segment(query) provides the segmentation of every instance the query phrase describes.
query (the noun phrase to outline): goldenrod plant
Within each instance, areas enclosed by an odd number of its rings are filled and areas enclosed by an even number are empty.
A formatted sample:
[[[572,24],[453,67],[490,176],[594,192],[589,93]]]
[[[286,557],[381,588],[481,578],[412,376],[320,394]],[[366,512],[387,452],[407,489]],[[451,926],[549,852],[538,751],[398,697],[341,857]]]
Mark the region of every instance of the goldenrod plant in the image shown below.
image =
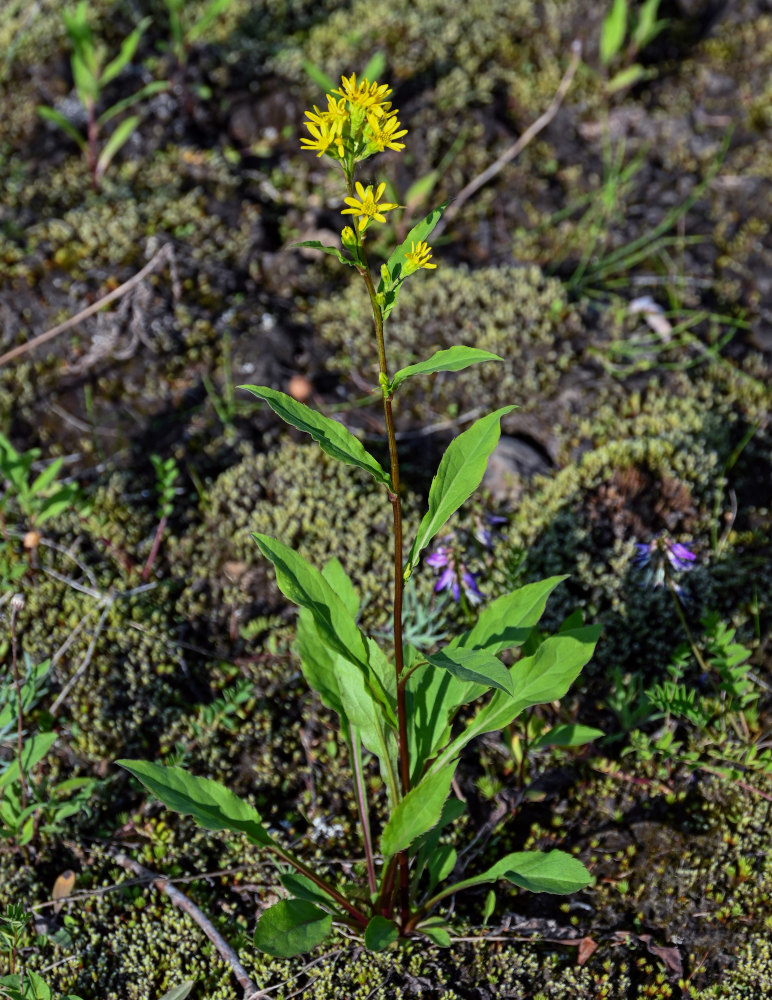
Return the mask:
[[[562,698],[593,652],[600,631],[572,616],[556,634],[547,636],[536,629],[550,595],[564,576],[530,583],[483,606],[472,626],[431,649],[415,647],[403,634],[403,591],[427,547],[481,482],[489,457],[499,440],[501,420],[515,407],[509,404],[479,419],[450,442],[430,487],[427,510],[413,539],[404,539],[399,455],[392,411],[401,386],[408,379],[502,359],[474,347],[454,346],[394,372],[389,369],[386,324],[404,282],[419,274],[429,280],[437,264],[428,241],[445,207],[439,206],[414,227],[380,267],[377,285],[368,256],[368,236],[398,205],[384,199],[385,181],[358,178],[363,163],[384,150],[403,151],[406,133],[391,102],[389,86],[350,75],[326,96],[324,108],[308,111],[304,149],[332,160],[343,176],[343,227],[339,246],[325,246],[315,241],[298,244],[332,254],[356,272],[367,288],[373,316],[373,354],[377,356],[389,465],[385,468],[345,426],[269,386],[243,386],[289,424],[311,435],[326,453],[372,476],[391,505],[393,521],[393,628],[381,645],[356,624],[360,601],[356,586],[336,559],[319,570],[278,539],[260,533],[253,536],[265,557],[273,563],[279,589],[300,608],[295,648],[305,679],[340,720],[340,733],[349,750],[364,862],[339,879],[310,867],[267,829],[256,809],[220,783],[176,768],[138,760],[119,761],[170,808],[191,816],[208,829],[241,832],[282,864],[281,881],[288,897],[263,910],[254,935],[256,948],[283,958],[317,947],[337,923],[361,934],[368,949],[380,950],[398,940],[421,933],[442,946],[450,943],[449,926],[441,905],[458,891],[502,880],[535,892],[570,893],[586,888],[593,879],[578,858],[560,850],[511,852],[483,870],[466,870],[453,841],[453,826],[465,812],[465,803],[451,791],[463,750],[479,735],[504,729],[529,708]],[[364,779],[367,755],[377,761],[387,815],[378,832],[371,823],[370,782]]]

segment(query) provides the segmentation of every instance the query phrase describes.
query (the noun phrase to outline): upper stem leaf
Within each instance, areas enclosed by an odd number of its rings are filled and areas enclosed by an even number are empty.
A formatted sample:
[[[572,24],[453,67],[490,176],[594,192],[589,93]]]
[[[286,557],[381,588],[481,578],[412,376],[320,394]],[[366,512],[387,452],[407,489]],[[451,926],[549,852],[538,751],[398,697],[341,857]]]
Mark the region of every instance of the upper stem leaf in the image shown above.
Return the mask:
[[[310,435],[317,441],[325,452],[335,459],[359,468],[369,473],[381,484],[391,489],[390,477],[373,456],[369,454],[359,440],[338,421],[325,416],[297,401],[287,394],[264,386],[243,385],[238,387],[249,391],[254,395],[266,401],[277,414],[289,424]]]
[[[409,553],[405,575],[407,579],[416,564],[420,553],[454,513],[468,498],[481,482],[490,456],[499,440],[501,418],[513,410],[515,406],[505,406],[478,420],[469,428],[453,440],[444,454],[430,488],[428,510],[423,519]]]

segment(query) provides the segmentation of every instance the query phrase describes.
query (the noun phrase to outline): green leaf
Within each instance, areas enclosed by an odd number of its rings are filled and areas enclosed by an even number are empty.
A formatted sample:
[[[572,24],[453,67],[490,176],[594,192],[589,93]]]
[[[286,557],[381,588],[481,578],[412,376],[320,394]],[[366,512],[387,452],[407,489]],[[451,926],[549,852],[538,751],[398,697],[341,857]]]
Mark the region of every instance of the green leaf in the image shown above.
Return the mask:
[[[100,84],[93,70],[77,51],[72,54],[71,65],[76,91],[80,100],[86,109],[92,108],[98,102],[100,94]]]
[[[220,14],[224,12],[231,2],[231,0],[212,0],[205,9],[199,21],[194,24],[187,32],[186,37],[188,43],[193,43],[207,31],[213,22]]]
[[[508,668],[496,657],[485,650],[457,648],[447,648],[434,654],[426,655],[427,661],[437,668],[446,670],[458,679],[487,687],[494,687],[510,695],[514,693],[513,682]]]
[[[473,739],[484,733],[505,729],[525,708],[561,699],[592,654],[600,632],[600,626],[591,626],[549,637],[539,646],[534,654],[518,661],[510,670],[515,692],[514,698],[497,691],[473,719],[466,729],[443,750],[432,765],[432,771],[442,769],[457,758],[462,749]]]
[[[302,64],[303,68],[313,82],[322,90],[326,92],[334,90],[337,85],[327,74],[308,59],[303,59]]]
[[[239,798],[230,790],[214,780],[192,775],[179,768],[160,765],[146,761],[121,759],[115,762],[136,777],[158,798],[169,808],[184,815],[190,815],[202,826],[211,830],[226,830],[245,833],[249,840],[261,846],[270,847],[275,843],[263,826],[261,817],[254,807]]]
[[[575,892],[590,884],[594,879],[577,858],[558,850],[547,852],[517,852],[507,855],[485,872],[445,888],[426,905],[434,905],[441,899],[465,889],[479,885],[504,879],[530,891],[563,894]]]
[[[280,880],[284,888],[296,898],[315,904],[332,907],[332,899],[309,878],[299,873],[290,872],[281,875]]]
[[[409,553],[406,578],[415,566],[421,551],[443,527],[447,521],[477,488],[482,480],[488,460],[500,438],[500,419],[513,410],[515,406],[505,406],[480,419],[453,440],[443,456],[430,488],[428,508]]]
[[[48,465],[37,477],[32,483],[29,488],[29,492],[33,495],[44,492],[53,482],[57,477],[63,463],[63,458],[57,458]]]
[[[564,894],[575,892],[589,885],[593,879],[585,867],[577,858],[558,850],[547,852],[523,852],[516,859],[513,855],[507,870],[502,873],[502,877],[520,887],[533,892]]]
[[[426,777],[403,798],[393,811],[383,830],[381,838],[381,848],[384,855],[389,857],[407,848],[420,836],[433,828],[440,820],[445,802],[449,796],[450,786],[457,765],[454,763]]]
[[[669,22],[668,19],[657,20],[658,11],[660,0],[646,0],[640,8],[636,25],[632,33],[632,43],[637,53],[662,32]]]
[[[273,410],[286,422],[300,430],[311,435],[328,455],[347,464],[357,467],[369,473],[381,484],[390,489],[390,478],[377,461],[366,450],[358,439],[339,422],[323,415],[300,403],[287,394],[264,386],[244,385],[239,387],[266,401]]]
[[[21,764],[26,776],[39,763],[43,760],[57,739],[57,733],[40,733],[24,740],[21,753]],[[14,754],[13,759],[6,769],[0,774],[0,790],[19,780],[19,758]]]
[[[383,73],[386,66],[386,56],[382,50],[377,50],[371,57],[363,69],[360,78],[366,79],[371,83],[378,80]]]
[[[541,735],[530,744],[531,750],[539,749],[547,746],[568,747],[580,746],[605,736],[602,730],[576,724],[557,725]]]
[[[322,569],[322,575],[341,599],[348,612],[354,619],[357,615],[359,610],[359,598],[350,578],[337,558],[331,558]]]
[[[262,914],[257,924],[254,936],[254,947],[274,957],[289,958],[312,950],[324,941],[330,932],[332,923],[332,916],[306,900],[296,899],[287,899],[273,905]]]
[[[301,555],[279,541],[255,532],[253,536],[265,557],[274,564],[278,586],[288,599],[311,612],[321,637],[326,644],[345,658],[359,665],[366,674],[370,673],[367,648],[365,638],[342,601],[319,571],[304,559]]]
[[[481,611],[477,621],[471,630],[451,641],[450,647],[481,648],[491,653],[498,653],[508,648],[523,645],[544,612],[547,600],[555,588],[568,577],[562,575],[535,582],[501,596],[489,604]]]
[[[392,391],[396,390],[398,386],[408,378],[418,374],[426,374],[447,371],[455,372],[466,368],[473,364],[488,361],[503,361],[501,357],[490,352],[471,347],[455,346],[448,349],[438,351],[430,358],[422,362],[407,367],[396,372],[391,382]]]
[[[446,201],[432,211],[408,233],[406,240],[393,252],[384,266],[388,275],[387,281],[382,274],[377,291],[383,302],[382,313],[384,322],[396,303],[400,287],[405,278],[405,266],[407,259],[407,254],[411,252],[414,243],[426,241],[428,237],[436,226],[449,202]]]
[[[85,138],[69,120],[62,114],[53,108],[47,106],[39,105],[37,108],[38,113],[43,119],[47,120],[61,128],[65,133],[77,143],[81,150],[85,152],[87,148],[87,142]]]
[[[128,108],[150,96],[163,92],[169,89],[169,84],[165,81],[155,81],[148,84],[133,94],[117,102],[109,108],[104,111],[98,120],[99,125],[102,126]]]
[[[417,929],[437,946],[445,948],[450,947],[451,942],[448,925],[443,917],[432,917],[420,924]]]
[[[608,94],[616,93],[618,91],[632,86],[649,75],[640,64],[634,63],[615,74],[608,82],[605,89]]]
[[[80,496],[80,491],[77,484],[66,484],[58,489],[55,494],[45,499],[35,514],[35,522],[37,526],[49,518],[54,517],[76,504]]]
[[[496,896],[495,892],[492,888],[487,894],[483,908],[482,915],[482,919],[483,925],[487,925],[487,923],[494,911],[496,903]]]
[[[158,1000],[183,1000],[188,996],[195,985],[196,980],[187,980],[169,990]]]
[[[398,939],[398,929],[395,922],[377,914],[369,922],[366,928],[364,938],[366,947],[371,951],[376,952],[384,950]]]
[[[117,76],[121,71],[131,60],[135,53],[142,35],[153,19],[148,16],[143,18],[132,32],[124,40],[117,56],[107,64],[100,77],[100,82],[103,87]]]
[[[102,177],[114,157],[135,130],[140,120],[139,116],[135,115],[124,119],[115,129],[105,144],[98,158],[96,169],[96,175],[98,179]]]
[[[612,0],[612,6],[602,23],[600,45],[600,57],[603,65],[607,65],[619,52],[623,44],[627,27],[628,0]]]
[[[319,250],[329,255],[335,256],[342,263],[354,267],[358,265],[352,258],[347,256],[338,248],[323,244],[319,241],[314,240],[312,241],[306,241],[290,244],[291,248],[310,248]]]
[[[454,847],[448,844],[438,844],[427,861],[427,866],[429,877],[429,891],[431,892],[439,883],[444,881],[453,872],[457,859],[457,853]]]

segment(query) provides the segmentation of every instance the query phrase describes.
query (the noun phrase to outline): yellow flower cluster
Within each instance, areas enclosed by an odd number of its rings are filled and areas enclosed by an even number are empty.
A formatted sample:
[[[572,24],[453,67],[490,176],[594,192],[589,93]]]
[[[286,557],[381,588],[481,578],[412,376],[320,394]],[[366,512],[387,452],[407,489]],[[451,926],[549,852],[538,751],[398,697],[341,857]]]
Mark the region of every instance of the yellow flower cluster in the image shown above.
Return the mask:
[[[303,149],[316,152],[318,157],[326,154],[349,165],[349,172],[354,163],[386,149],[400,151],[406,147],[398,140],[407,134],[398,120],[398,112],[387,99],[391,92],[388,86],[363,79],[358,82],[354,73],[348,78],[342,76],[341,87],[326,95],[328,109],[322,110],[316,106],[305,113],[308,120],[305,124],[312,138],[300,138]]]

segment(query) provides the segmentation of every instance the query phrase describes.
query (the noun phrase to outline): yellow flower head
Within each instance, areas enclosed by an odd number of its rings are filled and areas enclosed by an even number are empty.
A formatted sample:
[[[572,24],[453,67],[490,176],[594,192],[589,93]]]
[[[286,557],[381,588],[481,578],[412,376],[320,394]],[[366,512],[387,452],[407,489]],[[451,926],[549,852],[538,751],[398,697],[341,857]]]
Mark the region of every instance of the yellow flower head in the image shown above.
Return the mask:
[[[358,228],[360,232],[364,232],[370,222],[374,220],[385,224],[386,219],[383,213],[399,206],[393,203],[379,202],[387,186],[382,182],[374,192],[371,185],[365,188],[360,182],[356,182],[357,198],[349,197],[345,198],[345,202],[349,207],[343,210],[341,214],[351,214],[358,217]]]
[[[416,244],[414,240],[411,243],[411,251],[406,254],[407,266],[406,271],[412,272],[420,268],[433,269],[438,265],[429,262],[432,256],[431,249],[426,242],[420,241]]]
[[[372,109],[382,106],[386,97],[391,93],[391,89],[386,84],[380,85],[375,82],[371,83],[364,78],[357,85],[356,74],[352,73],[348,79],[343,75],[340,88],[333,92],[345,98],[354,105],[364,110]]]
[[[326,95],[327,107],[324,111],[314,104],[313,111],[306,111],[306,126],[312,138],[301,138],[303,148],[320,156],[326,153],[335,159],[341,161],[347,176],[351,177],[354,164],[386,149],[397,151],[404,149],[404,144],[397,141],[408,133],[397,119],[399,113],[386,98],[392,92],[387,85],[362,79],[358,82],[355,73],[348,77],[342,76],[341,87]]]
[[[318,150],[317,156],[321,157],[324,153],[343,159],[344,149],[342,137],[336,133],[335,129],[327,120],[319,119],[318,125],[311,121],[307,122],[306,126],[311,134],[312,138],[301,137],[301,143],[306,151]],[[305,112],[310,116],[311,112]],[[330,151],[331,146],[335,147]]]
[[[407,134],[407,129],[398,130],[401,124],[394,114],[380,121],[372,120],[368,114],[369,143],[379,151],[383,151],[388,148],[396,151],[400,151],[405,148],[405,144],[395,141]]]

